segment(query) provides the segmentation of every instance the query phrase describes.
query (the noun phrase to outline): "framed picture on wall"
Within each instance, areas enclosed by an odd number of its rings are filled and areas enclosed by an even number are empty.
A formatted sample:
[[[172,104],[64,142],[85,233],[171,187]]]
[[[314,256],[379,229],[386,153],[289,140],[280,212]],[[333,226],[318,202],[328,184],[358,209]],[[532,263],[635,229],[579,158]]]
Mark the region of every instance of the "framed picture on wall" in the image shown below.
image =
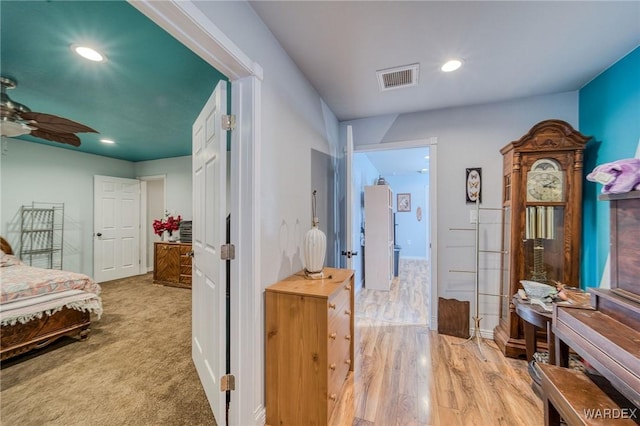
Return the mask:
[[[481,203],[481,168],[466,168],[466,204],[475,204],[476,200]]]
[[[397,211],[400,212],[410,212],[411,210],[411,194],[409,193],[398,193],[397,196]]]

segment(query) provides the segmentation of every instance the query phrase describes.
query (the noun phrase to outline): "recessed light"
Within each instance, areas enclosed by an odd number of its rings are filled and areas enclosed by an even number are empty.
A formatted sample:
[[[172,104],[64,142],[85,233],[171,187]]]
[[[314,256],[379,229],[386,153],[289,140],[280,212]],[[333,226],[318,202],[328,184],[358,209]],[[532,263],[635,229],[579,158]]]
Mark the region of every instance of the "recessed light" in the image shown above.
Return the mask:
[[[426,160],[430,159],[430,156],[429,155],[425,155],[424,158]]]
[[[442,64],[441,70],[444,72],[451,72],[456,70],[460,68],[462,64],[461,60],[460,60],[455,59],[447,61],[443,66]]]
[[[71,48],[74,52],[88,60],[96,62],[106,62],[106,56],[102,54],[96,50],[90,47],[76,44],[72,44]]]
[[[113,140],[107,139],[100,139],[100,142],[107,144],[114,144],[115,142]]]

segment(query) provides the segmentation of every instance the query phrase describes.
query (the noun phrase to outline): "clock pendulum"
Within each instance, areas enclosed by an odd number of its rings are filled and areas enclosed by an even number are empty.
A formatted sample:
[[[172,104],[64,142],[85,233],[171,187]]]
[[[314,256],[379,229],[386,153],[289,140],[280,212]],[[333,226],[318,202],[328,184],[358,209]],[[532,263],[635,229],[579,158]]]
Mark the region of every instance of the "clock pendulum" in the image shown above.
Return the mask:
[[[547,284],[547,275],[546,271],[544,267],[544,244],[542,238],[535,238],[533,244],[533,255],[534,257],[533,268],[531,271],[531,280]]]

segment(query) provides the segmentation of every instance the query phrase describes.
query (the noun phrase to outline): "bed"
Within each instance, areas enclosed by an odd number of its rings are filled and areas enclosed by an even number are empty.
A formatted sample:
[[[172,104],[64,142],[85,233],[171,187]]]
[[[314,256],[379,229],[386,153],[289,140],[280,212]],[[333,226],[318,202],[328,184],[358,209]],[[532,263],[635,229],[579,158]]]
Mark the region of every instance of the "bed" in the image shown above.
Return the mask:
[[[87,275],[68,271],[45,269],[28,266],[15,257],[11,247],[5,239],[0,236],[0,360],[4,360],[37,348],[41,348],[64,336],[76,337],[80,340],[85,340],[89,337],[92,312],[99,319],[102,313],[101,288]]]

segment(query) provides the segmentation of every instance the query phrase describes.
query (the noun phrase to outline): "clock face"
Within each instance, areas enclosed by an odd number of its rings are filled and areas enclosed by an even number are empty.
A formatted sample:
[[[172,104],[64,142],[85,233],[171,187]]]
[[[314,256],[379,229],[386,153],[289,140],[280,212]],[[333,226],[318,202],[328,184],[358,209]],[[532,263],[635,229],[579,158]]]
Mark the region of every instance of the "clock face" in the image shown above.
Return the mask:
[[[540,159],[533,164],[531,169],[528,173],[527,178],[527,201],[536,202],[562,202],[564,198],[563,173],[559,164],[554,159]]]

